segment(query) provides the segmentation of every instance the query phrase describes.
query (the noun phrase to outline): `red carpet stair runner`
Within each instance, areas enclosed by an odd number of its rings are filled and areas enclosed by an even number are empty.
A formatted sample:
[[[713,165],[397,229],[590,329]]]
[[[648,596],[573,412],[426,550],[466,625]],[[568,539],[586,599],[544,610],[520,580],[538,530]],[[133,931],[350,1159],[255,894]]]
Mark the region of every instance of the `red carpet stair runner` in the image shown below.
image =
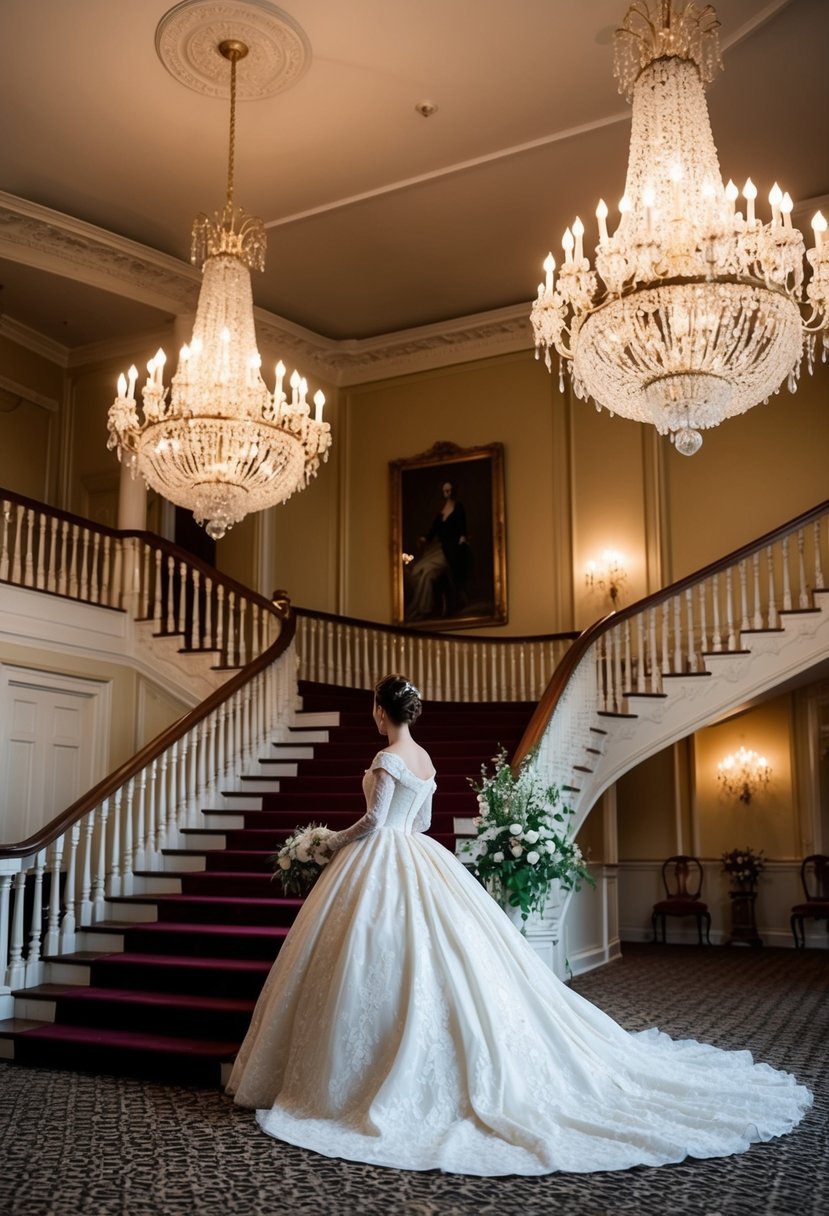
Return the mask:
[[[185,832],[186,848],[165,850],[165,871],[144,872],[138,879],[147,892],[109,901],[116,918],[88,930],[84,944],[96,947],[54,961],[53,982],[17,994],[17,1020],[0,1031],[13,1041],[14,1060],[21,1064],[141,1075],[171,1082],[218,1086],[244,1035],[258,994],[302,901],[283,898],[278,880],[272,880],[268,858],[297,825],[319,820],[338,830],[363,814],[362,773],[382,744],[371,718],[370,692],[307,684],[299,686],[304,704],[290,743],[272,745],[272,754],[260,760],[258,773],[241,778],[238,789],[227,790],[223,809],[204,808],[204,827]],[[474,816],[477,804],[468,783],[501,744],[514,751],[534,706],[512,703],[482,705],[430,704],[416,736],[431,753],[439,774],[430,833],[450,850],[455,848],[455,819]]]

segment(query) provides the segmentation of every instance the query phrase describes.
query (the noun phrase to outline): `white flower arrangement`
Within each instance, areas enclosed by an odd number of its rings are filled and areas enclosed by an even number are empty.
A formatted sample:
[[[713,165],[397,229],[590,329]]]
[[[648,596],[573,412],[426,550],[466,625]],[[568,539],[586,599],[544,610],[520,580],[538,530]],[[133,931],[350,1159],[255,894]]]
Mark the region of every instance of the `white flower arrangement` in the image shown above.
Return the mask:
[[[557,787],[545,784],[535,769],[532,756],[525,757],[516,776],[508,763],[506,749],[500,749],[493,760],[494,772],[490,775],[482,765],[480,783],[469,780],[478,797],[479,814],[474,821],[477,832],[475,840],[466,842],[461,849],[472,863],[474,872],[502,902],[520,909],[525,922],[532,912],[543,910],[550,884],[557,878],[565,890],[580,889],[582,881],[595,885],[585,865],[581,851],[573,839],[569,820],[574,812],[561,804]]]
[[[324,825],[312,824],[298,828],[271,858],[274,865],[274,877],[279,876],[285,895],[305,896],[314,884],[325,866],[330,862],[332,855],[327,846],[327,839],[334,833]]]

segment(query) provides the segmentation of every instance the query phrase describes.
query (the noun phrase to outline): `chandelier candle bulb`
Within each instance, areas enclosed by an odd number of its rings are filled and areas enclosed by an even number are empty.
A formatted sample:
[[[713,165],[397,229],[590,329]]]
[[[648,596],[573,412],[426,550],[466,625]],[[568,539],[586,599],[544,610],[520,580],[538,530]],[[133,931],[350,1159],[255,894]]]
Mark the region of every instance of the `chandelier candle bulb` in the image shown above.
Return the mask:
[[[757,190],[749,176],[744,186],[743,195],[746,201],[746,224],[752,227],[755,223],[755,200],[757,196]]]
[[[827,220],[819,210],[812,219],[811,226],[813,230],[815,241],[815,247],[817,251],[822,247],[823,235],[827,228]]]
[[[573,234],[569,226],[565,231],[562,241],[562,245],[565,255],[565,265],[570,265],[573,261],[573,251],[575,242]]]
[[[783,197],[782,192],[776,181],[769,193],[769,200],[772,210],[772,227],[775,228],[780,224],[780,205]]]
[[[323,422],[323,409],[325,402],[325,395],[320,389],[314,394],[315,416],[315,422],[319,424]]]
[[[784,192],[781,201],[780,209],[783,216],[783,221],[785,229],[792,230],[792,225],[791,216],[793,208],[793,201],[788,192]]]
[[[602,198],[596,208],[596,215],[599,226],[600,243],[603,244],[608,241],[608,233],[606,220],[608,215],[608,207]]]
[[[543,266],[546,273],[546,279],[545,288],[547,297],[551,299],[553,290],[553,282],[555,266],[555,259],[550,251],[544,261]],[[539,291],[543,290],[540,286]]]
[[[577,265],[583,260],[583,244],[584,226],[578,215],[573,224],[572,230],[575,240],[574,260]]]

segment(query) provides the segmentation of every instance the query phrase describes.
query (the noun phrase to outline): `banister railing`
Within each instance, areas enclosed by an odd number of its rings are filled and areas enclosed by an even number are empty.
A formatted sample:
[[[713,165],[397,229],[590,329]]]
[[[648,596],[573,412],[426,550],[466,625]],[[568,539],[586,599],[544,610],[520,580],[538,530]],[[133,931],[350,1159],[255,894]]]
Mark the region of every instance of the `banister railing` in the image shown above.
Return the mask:
[[[0,581],[107,607],[129,610],[136,618],[151,621],[158,634],[179,635],[184,650],[216,652],[216,667],[239,667],[260,653],[274,640],[271,602],[163,538],[144,531],[118,531],[5,490],[0,490]]]
[[[555,668],[578,634],[570,632],[533,637],[470,636],[413,630],[297,608],[297,644],[301,679],[369,690],[383,674],[398,670],[414,681],[428,700],[449,701],[537,701]]]
[[[276,606],[152,534],[116,532],[4,492],[0,493],[0,571],[5,581],[112,607],[131,608],[162,626],[159,632],[182,632],[190,649],[215,649],[224,665],[242,667],[218,689],[26,841],[0,845],[0,1010],[12,989],[41,982],[44,956],[72,953],[78,928],[91,927],[105,916],[107,899],[134,892],[136,870],[161,870],[163,849],[180,843],[183,828],[198,826],[201,805],[254,758],[264,742],[278,734],[296,706],[295,617],[284,599]],[[159,556],[174,559],[167,567]]]
[[[538,764],[558,785],[574,786],[573,766],[589,745],[598,743],[594,733],[605,719],[629,713],[629,697],[663,697],[672,678],[705,672],[708,656],[735,654],[748,648],[752,634],[781,631],[787,614],[814,610],[814,592],[825,590],[829,562],[829,500],[670,586],[593,624],[570,648],[546,687],[511,763],[517,767],[525,756],[538,747]],[[579,788],[572,801],[578,827],[607,783],[607,774],[597,781],[579,772]]]

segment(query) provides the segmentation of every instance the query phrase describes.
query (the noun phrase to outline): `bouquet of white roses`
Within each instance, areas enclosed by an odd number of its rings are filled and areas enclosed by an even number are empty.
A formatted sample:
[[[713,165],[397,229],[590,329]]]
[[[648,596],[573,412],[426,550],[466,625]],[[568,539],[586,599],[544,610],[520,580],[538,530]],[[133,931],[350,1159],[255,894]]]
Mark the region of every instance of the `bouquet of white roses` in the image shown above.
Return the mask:
[[[479,814],[474,821],[477,831],[476,839],[461,846],[473,865],[474,873],[503,901],[520,910],[525,921],[533,911],[543,911],[550,883],[557,878],[565,890],[579,890],[582,880],[595,885],[587,869],[580,849],[573,839],[569,822],[573,810],[561,805],[559,791],[555,785],[546,785],[533,766],[533,756],[526,756],[515,777],[508,762],[506,749],[501,749],[494,758],[494,772],[491,776],[482,765],[480,783],[469,780],[478,797]]]
[[[323,825],[311,824],[305,827],[298,827],[281,848],[271,859],[275,866],[274,875],[279,877],[286,895],[305,896],[313,886],[325,865],[330,861],[332,854],[327,850],[326,840],[334,833]]]
[[[723,870],[735,880],[739,886],[753,888],[765,867],[765,860],[763,851],[756,852],[750,848],[740,849],[736,848],[722,854]]]

